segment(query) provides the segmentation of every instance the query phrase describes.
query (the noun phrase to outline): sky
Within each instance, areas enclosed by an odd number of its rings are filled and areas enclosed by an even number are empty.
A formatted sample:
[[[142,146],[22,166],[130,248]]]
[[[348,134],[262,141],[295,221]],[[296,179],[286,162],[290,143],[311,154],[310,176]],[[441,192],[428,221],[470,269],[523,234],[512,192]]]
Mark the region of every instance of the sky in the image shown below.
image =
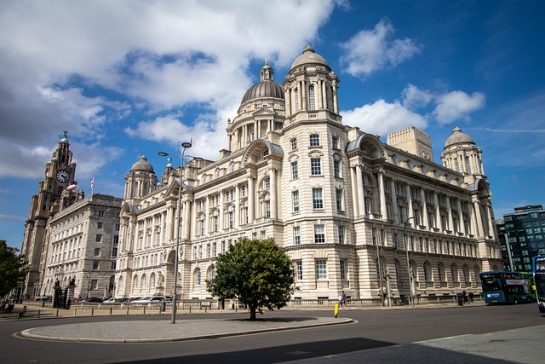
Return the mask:
[[[2,0],[0,16],[0,239],[20,249],[31,196],[36,194],[48,160],[66,129],[77,166],[76,179],[86,195],[90,194],[90,181],[94,176],[96,192],[122,197],[124,177],[139,155],[146,155],[159,176],[167,162],[156,154],[160,151],[177,151],[181,142],[191,139],[194,144],[188,154],[218,160],[219,150],[227,147],[226,120],[234,117],[245,91],[259,80],[259,70],[266,57],[275,72],[275,81],[281,84],[292,62],[308,44],[324,57],[340,79],[339,102],[343,123],[380,136],[384,142],[388,132],[415,125],[431,135],[435,162],[439,163],[445,140],[456,126],[461,128],[482,148],[485,170],[491,185],[496,219],[520,206],[545,203],[545,65],[545,1],[425,1],[271,0],[151,1],[125,0],[65,1]]]

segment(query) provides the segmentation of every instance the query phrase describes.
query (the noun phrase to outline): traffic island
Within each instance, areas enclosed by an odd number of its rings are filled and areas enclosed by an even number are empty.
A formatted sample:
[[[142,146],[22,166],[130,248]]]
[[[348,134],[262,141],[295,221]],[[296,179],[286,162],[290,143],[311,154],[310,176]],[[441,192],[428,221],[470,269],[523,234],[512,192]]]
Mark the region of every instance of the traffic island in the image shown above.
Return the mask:
[[[343,324],[355,322],[349,318],[313,317],[302,317],[298,318],[278,318],[258,319],[254,321],[243,319],[214,319],[180,320],[175,325],[166,320],[126,321],[119,321],[97,322],[59,325],[31,328],[23,331],[17,336],[25,338],[56,341],[73,342],[95,342],[128,343],[157,342],[181,341],[225,337],[275,331],[289,330]]]

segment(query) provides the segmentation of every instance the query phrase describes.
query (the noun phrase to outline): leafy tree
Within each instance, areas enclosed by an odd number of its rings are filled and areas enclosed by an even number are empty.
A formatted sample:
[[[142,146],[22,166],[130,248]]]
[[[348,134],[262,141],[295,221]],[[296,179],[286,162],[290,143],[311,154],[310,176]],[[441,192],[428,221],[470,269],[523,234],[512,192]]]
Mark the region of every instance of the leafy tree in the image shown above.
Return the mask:
[[[213,295],[223,298],[232,299],[236,298],[242,303],[248,306],[250,311],[250,320],[256,320],[256,310],[265,307],[271,310],[278,309],[286,305],[294,291],[294,273],[291,261],[284,251],[276,245],[273,239],[257,240],[245,239],[231,246],[227,252],[218,257],[215,277],[207,281],[208,289]]]
[[[0,297],[2,297],[9,293],[12,289],[16,287],[18,282],[24,279],[28,271],[28,269],[17,253],[17,249],[8,247],[5,240],[0,240]]]

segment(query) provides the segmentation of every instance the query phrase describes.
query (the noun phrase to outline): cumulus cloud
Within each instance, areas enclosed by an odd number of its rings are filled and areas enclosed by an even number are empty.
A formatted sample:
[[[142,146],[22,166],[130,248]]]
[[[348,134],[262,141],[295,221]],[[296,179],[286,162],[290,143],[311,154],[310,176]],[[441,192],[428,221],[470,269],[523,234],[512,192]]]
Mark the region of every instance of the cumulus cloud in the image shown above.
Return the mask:
[[[454,91],[440,95],[435,98],[437,103],[433,113],[434,118],[441,124],[447,124],[457,120],[469,120],[469,114],[481,108],[485,105],[485,98],[484,94],[478,92],[474,92],[470,95],[461,91]]]
[[[81,140],[91,138],[95,141],[86,148],[107,148],[102,137],[112,123],[124,116],[127,122],[142,119],[126,117],[136,110],[152,116],[197,104],[202,105],[206,115],[196,119],[212,119],[213,124],[232,116],[243,90],[250,85],[254,76],[247,73],[250,62],[268,56],[278,65],[287,65],[307,42],[315,38],[319,28],[328,18],[335,6],[346,7],[346,1],[326,0],[307,2],[278,0],[265,3],[250,0],[201,2],[197,1],[112,1],[100,0],[92,2],[70,1],[50,4],[40,1],[4,1],[0,13],[0,68],[9,71],[0,73],[0,116],[4,129],[0,137],[0,176],[34,177],[42,173],[43,164],[49,157],[30,159],[27,152],[34,147],[51,148],[62,130],[70,130],[72,138]],[[82,172],[96,170],[103,164],[87,155],[79,155]],[[207,130],[215,138],[215,131],[222,128],[223,121]],[[96,89],[103,91],[110,99],[94,97]],[[127,101],[117,106],[112,99],[122,99]]]
[[[455,91],[444,93],[434,93],[430,91],[421,89],[412,84],[408,84],[402,91],[400,99],[390,102],[380,99],[371,104],[367,104],[353,109],[342,112],[344,124],[355,126],[366,132],[381,135],[397,130],[412,126],[423,128],[427,127],[430,122],[436,122],[440,124],[446,124],[460,120],[468,120],[470,113],[484,106],[485,96],[477,91],[470,95],[462,91]]]
[[[104,135],[111,130],[109,125],[122,119],[126,122],[139,121],[142,117],[131,117],[143,111],[151,118],[197,103],[202,104],[204,114],[195,116],[200,122],[193,129],[196,138],[215,139],[224,133],[222,121],[233,114],[242,94],[256,76],[247,73],[250,62],[268,56],[277,65],[287,65],[307,42],[315,38],[319,28],[328,18],[335,6],[346,7],[346,0],[324,0],[308,2],[278,0],[264,3],[249,0],[201,2],[189,0],[180,2],[162,1],[97,1],[91,2],[67,1],[51,5],[40,1],[5,1],[0,12],[0,68],[9,71],[0,73],[0,117],[3,127],[0,143],[0,176],[37,177],[41,175],[44,162],[49,159],[49,153],[43,153],[33,159],[30,151],[37,147],[47,150],[54,146],[61,130],[70,130],[71,140],[93,140],[87,149],[108,150]],[[78,173],[90,173],[104,164],[88,154],[80,155]],[[149,121],[127,127],[136,130],[151,125]],[[105,97],[94,97],[97,88]],[[120,155],[120,150],[114,149],[113,156]],[[204,118],[212,125],[205,127]]]
[[[423,128],[427,126],[427,121],[425,117],[408,109],[398,102],[389,103],[381,99],[371,104],[365,105],[342,113],[343,117],[343,122],[347,125],[359,127],[363,131],[378,135],[383,135],[389,132],[412,126]]]
[[[341,64],[346,72],[354,76],[363,77],[367,76],[373,72],[386,67],[393,67],[411,58],[420,52],[422,47],[410,38],[398,39],[392,39],[395,32],[394,27],[388,19],[383,19],[371,30],[361,30],[346,42],[341,44],[341,47],[345,53],[341,58]]]

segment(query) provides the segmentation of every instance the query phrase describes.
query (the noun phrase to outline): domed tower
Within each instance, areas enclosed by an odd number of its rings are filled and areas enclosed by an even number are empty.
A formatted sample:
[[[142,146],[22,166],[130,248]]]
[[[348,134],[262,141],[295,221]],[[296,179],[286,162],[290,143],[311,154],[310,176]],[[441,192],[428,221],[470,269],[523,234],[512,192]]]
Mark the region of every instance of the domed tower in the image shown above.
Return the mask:
[[[341,120],[339,115],[337,92],[339,80],[335,73],[330,68],[326,60],[308,45],[292,64],[283,86],[286,97],[286,118],[294,120],[298,120],[301,118],[308,118],[309,113],[325,112],[327,118],[337,121]]]
[[[270,133],[281,130],[283,126],[285,104],[284,99],[284,92],[281,86],[273,81],[274,70],[269,65],[267,60],[260,71],[260,81],[249,88],[242,99],[237,115],[233,120],[228,122],[227,130],[229,139],[229,148],[232,152],[243,148],[253,141],[260,138],[265,139],[270,139]]]
[[[157,178],[154,172],[152,165],[148,162],[146,157],[142,155],[137,162],[134,163],[125,178],[125,185],[124,198],[125,200],[129,199],[140,198],[154,191],[157,186]]]
[[[482,150],[478,147],[470,136],[465,133],[458,127],[456,127],[446,141],[441,155],[441,159],[444,166],[470,176],[485,176],[482,159]]]

